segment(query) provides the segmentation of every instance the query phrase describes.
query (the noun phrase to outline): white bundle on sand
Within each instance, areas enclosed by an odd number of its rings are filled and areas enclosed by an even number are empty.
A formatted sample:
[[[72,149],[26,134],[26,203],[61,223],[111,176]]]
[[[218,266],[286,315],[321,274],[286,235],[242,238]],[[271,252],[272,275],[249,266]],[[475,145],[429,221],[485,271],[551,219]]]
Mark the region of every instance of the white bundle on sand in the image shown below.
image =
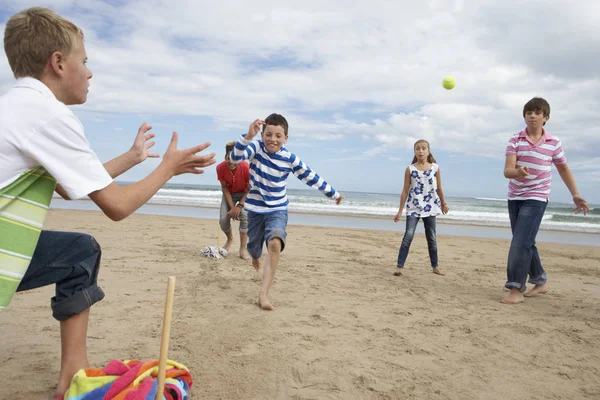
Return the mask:
[[[219,259],[227,256],[227,252],[225,249],[217,247],[218,246],[207,246],[201,249],[201,254],[206,257],[211,257]]]
[[[220,247],[220,226],[217,220],[217,246],[206,246],[201,249],[201,255],[218,259],[226,257],[228,253],[226,249]]]

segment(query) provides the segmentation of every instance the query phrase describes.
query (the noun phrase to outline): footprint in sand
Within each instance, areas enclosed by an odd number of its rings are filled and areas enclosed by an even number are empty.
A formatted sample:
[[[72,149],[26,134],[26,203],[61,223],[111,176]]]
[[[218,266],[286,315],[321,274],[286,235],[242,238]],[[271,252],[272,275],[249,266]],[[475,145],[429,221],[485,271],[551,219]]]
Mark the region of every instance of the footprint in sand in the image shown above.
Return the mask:
[[[231,355],[236,357],[245,356],[249,356],[261,353],[258,344],[254,343],[249,343],[251,344],[246,345],[239,351],[231,354]]]

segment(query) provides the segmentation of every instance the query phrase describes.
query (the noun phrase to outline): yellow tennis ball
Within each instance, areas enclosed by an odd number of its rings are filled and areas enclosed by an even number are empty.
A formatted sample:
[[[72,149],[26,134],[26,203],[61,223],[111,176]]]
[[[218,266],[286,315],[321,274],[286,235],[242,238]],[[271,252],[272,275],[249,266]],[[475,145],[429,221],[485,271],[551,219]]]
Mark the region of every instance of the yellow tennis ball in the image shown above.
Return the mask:
[[[450,76],[446,76],[443,80],[442,84],[445,89],[450,90],[454,88],[456,84],[456,81],[454,77]]]

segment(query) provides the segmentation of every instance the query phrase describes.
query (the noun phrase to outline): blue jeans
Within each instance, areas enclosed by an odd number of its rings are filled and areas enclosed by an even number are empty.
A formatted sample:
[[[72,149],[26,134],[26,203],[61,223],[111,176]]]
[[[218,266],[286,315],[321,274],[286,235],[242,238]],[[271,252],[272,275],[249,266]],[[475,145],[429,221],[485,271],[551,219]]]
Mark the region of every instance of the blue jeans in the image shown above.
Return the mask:
[[[438,260],[436,236],[436,216],[422,217],[425,230],[426,239],[427,239],[428,250],[432,268],[438,268]],[[406,219],[406,230],[400,247],[397,265],[399,267],[404,267],[412,241],[413,240],[417,224],[421,217],[407,216]]]
[[[287,235],[286,230],[288,219],[288,215],[287,211],[276,211],[269,213],[256,213],[248,210],[248,239],[247,250],[253,259],[260,259],[264,243],[268,243],[271,239],[276,238],[280,239],[282,244],[281,251],[285,249],[285,240]]]
[[[104,293],[97,283],[97,279],[101,256],[100,246],[92,236],[80,233],[64,232],[42,230],[41,234],[29,266],[17,290],[19,292],[53,284],[56,284],[55,295],[51,300],[51,306],[54,318],[60,321],[67,319],[82,312],[104,298]]]
[[[535,243],[535,239],[541,223],[547,204],[548,203],[536,200],[508,200],[508,206],[509,216],[511,224],[511,228],[513,236],[509,252],[507,266],[507,281],[505,285],[506,288],[516,288],[523,292],[526,288],[526,279],[529,274],[529,283],[540,285],[546,283],[547,277],[542,265]]]

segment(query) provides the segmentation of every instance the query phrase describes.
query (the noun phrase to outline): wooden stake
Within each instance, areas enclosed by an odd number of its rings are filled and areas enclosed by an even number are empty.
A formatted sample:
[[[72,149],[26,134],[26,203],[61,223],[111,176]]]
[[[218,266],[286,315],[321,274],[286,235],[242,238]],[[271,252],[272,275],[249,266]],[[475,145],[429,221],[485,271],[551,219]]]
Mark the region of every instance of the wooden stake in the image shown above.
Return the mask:
[[[160,351],[158,381],[158,388],[155,400],[162,400],[166,376],[166,371],[168,356],[168,351],[170,335],[171,322],[174,291],[176,278],[170,275],[168,279],[167,294],[163,322],[163,326]]]

